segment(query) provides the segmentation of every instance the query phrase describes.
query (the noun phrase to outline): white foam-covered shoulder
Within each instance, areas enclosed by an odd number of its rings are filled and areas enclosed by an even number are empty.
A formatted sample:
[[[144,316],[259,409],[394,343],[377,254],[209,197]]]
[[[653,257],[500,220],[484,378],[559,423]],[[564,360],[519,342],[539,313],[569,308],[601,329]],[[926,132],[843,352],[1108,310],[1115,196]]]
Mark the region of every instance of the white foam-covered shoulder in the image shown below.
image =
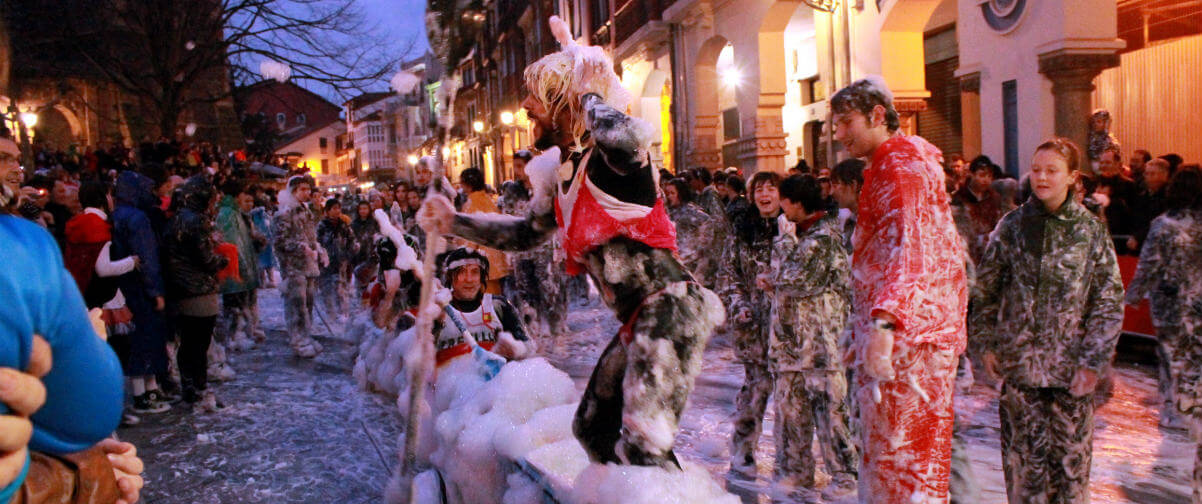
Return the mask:
[[[404,238],[404,233],[395,227],[388,216],[383,209],[377,209],[373,212],[373,216],[380,228],[380,232],[390,239],[397,248],[397,255],[394,265],[399,269],[405,271],[411,271],[420,278],[422,274],[421,262],[418,258],[416,251],[412,249]]]
[[[556,194],[556,185],[559,180],[558,170],[562,163],[560,147],[555,146],[545,151],[531,160],[525,167],[525,172],[532,185],[531,209],[536,215],[550,211],[552,202]]]

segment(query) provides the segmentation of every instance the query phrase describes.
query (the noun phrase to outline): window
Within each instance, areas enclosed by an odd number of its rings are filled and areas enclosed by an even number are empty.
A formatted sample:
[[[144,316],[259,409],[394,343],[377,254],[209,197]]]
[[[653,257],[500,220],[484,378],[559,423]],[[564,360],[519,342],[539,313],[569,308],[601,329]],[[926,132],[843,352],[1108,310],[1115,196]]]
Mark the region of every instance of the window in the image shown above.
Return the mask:
[[[279,128],[282,129],[286,126],[286,114],[282,113],[276,113],[276,121]]]
[[[323,158],[321,161],[321,173],[324,174],[328,174],[329,172],[329,160]]]
[[[304,113],[299,113],[297,116],[297,124],[302,126],[305,125],[306,121],[306,117]]]
[[[319,146],[322,152],[326,151],[328,147],[328,141],[326,137],[320,137],[319,140]]]
[[[340,151],[343,149],[343,145],[342,138],[340,135],[339,137],[335,137],[335,149],[336,151]]]
[[[1017,84],[1016,79],[1002,82],[1003,126],[1005,163],[1005,171],[1016,178],[1019,174],[1018,141],[1019,135]]]

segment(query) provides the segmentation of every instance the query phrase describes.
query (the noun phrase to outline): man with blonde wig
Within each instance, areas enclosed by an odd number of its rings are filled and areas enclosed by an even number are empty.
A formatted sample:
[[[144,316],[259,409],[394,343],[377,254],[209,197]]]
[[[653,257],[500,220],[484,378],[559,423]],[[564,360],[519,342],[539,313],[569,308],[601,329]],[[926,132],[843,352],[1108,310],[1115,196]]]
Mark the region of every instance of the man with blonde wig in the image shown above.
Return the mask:
[[[723,321],[723,308],[715,295],[697,282],[675,256],[675,229],[666,212],[657,173],[647,156],[653,130],[645,123],[622,113],[630,99],[613,70],[612,62],[600,48],[576,45],[563,21],[553,16],[549,24],[564,49],[538,60],[525,70],[525,80],[529,94],[522,103],[533,125],[535,145],[541,152],[526,167],[534,191],[526,216],[484,217],[454,212],[449,202],[438,197],[428,200],[419,217],[429,231],[456,235],[493,248],[512,251],[533,249],[558,230],[565,254],[568,274],[587,272],[623,325],[599,358],[576,414],[572,429],[594,462],[679,467],[672,449],[680,418],[701,365],[702,353],[714,327]]]

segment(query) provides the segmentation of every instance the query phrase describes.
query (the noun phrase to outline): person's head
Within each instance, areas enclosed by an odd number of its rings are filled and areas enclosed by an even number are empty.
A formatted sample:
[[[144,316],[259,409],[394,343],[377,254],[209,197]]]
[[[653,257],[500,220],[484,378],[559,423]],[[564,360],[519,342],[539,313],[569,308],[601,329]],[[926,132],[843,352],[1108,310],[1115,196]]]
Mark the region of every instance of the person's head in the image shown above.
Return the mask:
[[[402,204],[405,202],[404,194],[408,191],[409,187],[408,183],[404,181],[398,181],[394,186],[393,190],[395,201]]]
[[[297,175],[292,177],[288,181],[288,186],[293,196],[299,203],[304,204],[308,203],[312,194],[315,184],[314,179],[308,175]]]
[[[598,47],[581,47],[571,40],[570,29],[555,16],[551,20],[551,31],[561,43],[563,50],[544,56],[528,66],[523,75],[527,95],[521,103],[531,122],[534,148],[545,150],[557,145],[566,151],[568,147],[580,142],[586,131],[583,98],[594,93],[604,102],[620,110],[624,109],[630,98],[613,69],[613,62]]]
[[[819,169],[816,176],[822,190],[822,197],[825,199],[831,197],[832,188],[830,179],[831,169],[824,167]]]
[[[1152,158],[1148,150],[1138,149],[1133,151],[1128,161],[1128,164],[1133,174],[1142,175],[1146,165]]]
[[[1167,187],[1165,196],[1167,208],[1172,210],[1183,209],[1202,209],[1202,173],[1195,169],[1183,168],[1173,174],[1171,181]],[[1148,163],[1150,169],[1152,163]]]
[[[525,171],[525,168],[528,163],[533,157],[532,153],[528,150],[523,149],[515,152],[513,156],[514,170],[515,179],[524,182],[528,181],[528,177]]]
[[[1108,131],[1110,125],[1111,117],[1110,113],[1104,109],[1097,109],[1091,114],[1090,123],[1090,132],[1104,132]]]
[[[328,198],[324,203],[323,210],[326,217],[332,219],[337,219],[341,217],[341,204],[337,198]]]
[[[798,223],[802,222],[817,212],[825,210],[821,184],[817,178],[811,175],[804,174],[790,176],[781,181],[779,188],[779,205],[786,218],[793,222]]]
[[[670,180],[664,185],[665,198],[669,207],[676,207],[693,201],[695,197],[692,187],[682,178],[675,178]]]
[[[358,218],[365,220],[371,218],[372,209],[370,203],[366,201],[361,200],[356,207],[356,213]]]
[[[463,170],[460,175],[460,182],[467,193],[475,192],[484,190],[485,184],[483,172],[479,168],[471,167]]]
[[[489,265],[488,259],[478,251],[462,248],[458,248],[445,253],[442,260],[443,281],[450,286],[454,299],[461,300],[471,300],[479,296],[487,280]]]
[[[1120,149],[1116,146],[1110,146],[1103,151],[1098,160],[1098,170],[1100,175],[1104,177],[1115,177],[1121,175],[1122,163],[1122,157]]]
[[[863,182],[863,172],[866,162],[862,160],[851,158],[836,164],[831,173],[831,195],[838,203],[840,207],[856,210],[858,198]]]
[[[986,162],[978,163],[974,160],[970,165],[970,169],[969,188],[976,193],[983,193],[990,189],[992,183],[995,179],[995,171],[992,163],[986,157]]]
[[[0,208],[6,208],[14,204],[21,185],[23,181],[23,175],[20,164],[20,151],[17,144],[10,138],[0,136]]]
[[[408,205],[411,209],[418,210],[421,206],[421,197],[420,193],[416,190],[410,190],[406,195]]]
[[[832,116],[831,121],[835,128],[835,137],[853,157],[861,158],[869,156],[877,147],[891,136],[900,126],[899,116],[893,105],[893,95],[882,78],[870,77],[856,81],[835,93],[830,102]]]
[[[690,177],[689,181],[691,186],[695,192],[699,192],[712,183],[712,176],[708,169],[701,167],[690,170]]]
[[[1063,138],[1057,137],[1040,144],[1036,149],[1033,157],[1030,175],[1030,183],[1033,194],[1051,211],[1059,209],[1066,199],[1070,188],[1074,185],[1081,158],[1080,150],[1073,141]]]
[[[248,185],[237,179],[231,178],[223,183],[221,187],[222,193],[235,199],[236,204],[241,212],[250,212],[254,206],[254,196]]]
[[[433,175],[432,169],[424,162],[420,162],[415,169],[415,184],[419,186],[425,186],[429,184],[432,179]]]
[[[1098,185],[1097,178],[1087,173],[1079,172],[1073,185],[1073,189],[1074,199],[1079,203],[1083,201],[1085,197],[1094,193],[1097,189]],[[1028,183],[1029,186],[1029,178]]]
[[[111,211],[112,203],[110,187],[108,184],[95,180],[91,180],[82,183],[79,190],[79,199],[81,207],[98,209],[107,213]]]
[[[780,202],[779,187],[781,179],[780,175],[774,172],[768,171],[761,171],[752,176],[750,181],[751,199],[759,211],[761,217],[774,217],[780,209]]]
[[[379,193],[382,200],[382,205],[386,208],[390,208],[394,201],[394,192],[390,191],[386,187]]]
[[[1162,189],[1169,183],[1172,173],[1170,164],[1164,159],[1157,158],[1146,163],[1143,174],[1143,179],[1146,186],[1151,192],[1156,192]]]
[[[1183,158],[1179,155],[1174,153],[1173,153],[1163,155],[1158,157],[1165,160],[1170,164],[1170,171],[1175,172],[1184,162]]]
[[[730,201],[743,196],[746,191],[746,185],[742,178],[735,176],[728,176],[724,179],[724,183],[719,189],[726,200]]]
[[[373,211],[377,209],[383,209],[383,198],[378,192],[373,190],[369,195],[368,200]]]

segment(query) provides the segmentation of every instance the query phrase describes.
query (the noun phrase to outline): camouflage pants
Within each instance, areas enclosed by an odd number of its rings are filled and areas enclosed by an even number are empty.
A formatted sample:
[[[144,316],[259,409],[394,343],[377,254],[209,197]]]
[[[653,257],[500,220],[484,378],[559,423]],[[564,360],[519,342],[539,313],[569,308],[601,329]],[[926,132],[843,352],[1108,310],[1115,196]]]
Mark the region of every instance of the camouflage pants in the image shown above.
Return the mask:
[[[1002,459],[1008,496],[1010,504],[1064,504],[1089,502],[1089,479],[1092,456],[1093,413],[1095,408],[1093,394],[1075,398],[1065,389],[1040,388],[1036,389],[1014,386],[1007,383],[1003,387],[999,401]]]
[[[348,314],[348,296],[347,281],[342,275],[335,273],[333,274],[324,274],[318,277],[317,282],[318,292],[322,302],[325,316],[330,318],[327,322],[332,322],[334,318]]]
[[[721,303],[714,294],[694,283],[687,283],[680,289],[674,289],[676,284],[645,300],[640,312],[620,330],[603,352],[591,376],[574,418],[573,431],[593,462],[678,468],[679,464],[672,450],[680,418],[701,367],[703,351],[714,327],[707,314],[721,309]]]
[[[776,375],[774,436],[776,444],[776,477],[781,478],[797,478],[797,482],[810,488],[814,483],[814,459],[811,446],[816,426],[819,443],[829,474],[854,482],[858,464],[858,454],[849,426],[847,385],[842,370],[828,372],[818,371],[778,371]]]
[[[761,432],[768,401],[772,394],[775,385],[772,370],[766,363],[744,361],[745,380],[736,397],[736,408],[733,433],[731,441],[732,467],[754,467],[756,449]]]
[[[283,278],[281,293],[284,299],[284,310],[286,326],[290,339],[290,344],[294,349],[310,340],[312,333],[312,313],[316,291],[316,278],[312,278],[301,275],[290,275]]]
[[[1176,345],[1182,329],[1178,326],[1156,327],[1157,341],[1156,351],[1158,374],[1158,389],[1164,405],[1163,412],[1173,412],[1176,402],[1176,382],[1177,376],[1180,372],[1180,362],[1176,355]]]

